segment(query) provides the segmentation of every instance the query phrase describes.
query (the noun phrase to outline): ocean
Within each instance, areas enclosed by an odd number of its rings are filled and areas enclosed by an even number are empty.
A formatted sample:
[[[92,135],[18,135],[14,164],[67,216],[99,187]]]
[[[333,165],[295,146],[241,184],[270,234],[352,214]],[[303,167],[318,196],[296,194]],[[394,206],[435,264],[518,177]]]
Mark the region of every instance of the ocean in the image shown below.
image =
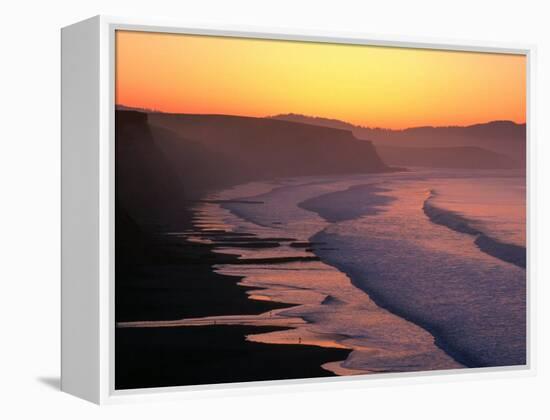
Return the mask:
[[[338,375],[451,369],[455,368],[522,365],[526,363],[526,214],[525,178],[519,171],[499,170],[474,171],[413,169],[407,172],[320,177],[305,177],[240,185],[214,194],[195,208],[195,225],[200,230],[224,230],[280,240],[281,246],[274,248],[218,248],[216,252],[237,254],[244,258],[262,258],[262,263],[242,265],[219,265],[214,268],[225,275],[242,276],[251,299],[272,300],[297,305],[255,316],[212,317],[177,321],[178,325],[239,324],[289,326],[287,330],[247,336],[247,340],[268,343],[308,344],[352,349],[348,359],[322,366]],[[268,258],[318,256],[318,260],[269,263]]]

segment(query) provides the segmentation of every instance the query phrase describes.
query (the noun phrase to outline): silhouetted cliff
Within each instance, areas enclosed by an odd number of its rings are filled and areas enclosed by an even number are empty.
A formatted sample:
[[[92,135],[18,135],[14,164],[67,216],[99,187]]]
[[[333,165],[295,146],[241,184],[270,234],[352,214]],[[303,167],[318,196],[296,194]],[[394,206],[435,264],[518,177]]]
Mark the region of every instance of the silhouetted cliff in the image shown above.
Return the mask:
[[[320,175],[387,171],[391,170],[381,161],[371,142],[358,140],[348,131],[313,126],[266,119],[212,115],[189,115],[151,114],[136,111],[116,110],[116,195],[120,209],[142,226],[162,223],[169,227],[177,225],[189,201],[201,198],[205,192],[248,181],[307,175]]]
[[[116,111],[115,128],[115,181],[117,208],[120,212],[120,221],[129,218],[136,220],[140,226],[154,225],[162,222],[167,223],[176,219],[181,211],[185,193],[184,184],[154,140],[147,119],[147,114],[133,111]]]
[[[471,159],[477,163],[477,168],[492,168],[501,166],[495,164],[495,156],[491,152],[501,155],[505,155],[514,161],[513,166],[524,166],[526,159],[526,124],[517,124],[511,121],[495,121],[467,126],[434,127],[430,126],[409,128],[401,130],[396,130],[353,125],[343,121],[295,114],[281,114],[270,118],[328,127],[344,128],[352,131],[357,138],[371,140],[377,148],[383,146],[405,148],[439,148],[447,147],[462,148],[472,148],[462,150],[462,155],[469,151]],[[389,164],[414,165],[413,160],[407,161],[407,154],[397,162],[393,159],[385,162]],[[428,166],[441,166],[443,162],[430,161]],[[410,157],[418,157],[418,151],[410,151]],[[442,151],[433,151],[429,154],[436,156]],[[450,166],[443,167],[461,167],[449,161]],[[482,149],[478,155],[473,148]],[[484,161],[482,157],[487,157],[489,161]],[[402,152],[408,152],[404,148]]]
[[[251,180],[308,175],[319,175],[349,173],[380,172],[390,170],[379,157],[372,143],[358,140],[348,131],[294,123],[263,118],[257,118],[213,115],[149,114],[150,123],[175,133],[181,138],[190,139],[211,153],[212,157],[204,157],[202,164],[211,164],[213,172],[219,172],[220,161],[231,166],[232,172],[219,174],[221,179],[230,176],[242,180]],[[171,156],[181,156],[185,152],[174,140],[162,142]]]

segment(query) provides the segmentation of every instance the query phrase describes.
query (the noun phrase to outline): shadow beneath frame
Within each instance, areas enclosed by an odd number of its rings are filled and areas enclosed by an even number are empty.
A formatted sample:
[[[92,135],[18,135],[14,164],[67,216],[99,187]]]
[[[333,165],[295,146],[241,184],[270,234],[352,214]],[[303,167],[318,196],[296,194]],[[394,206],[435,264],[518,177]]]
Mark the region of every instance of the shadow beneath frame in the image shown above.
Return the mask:
[[[61,384],[60,377],[54,376],[49,376],[47,377],[39,377],[38,376],[37,381],[59,392],[61,388]]]

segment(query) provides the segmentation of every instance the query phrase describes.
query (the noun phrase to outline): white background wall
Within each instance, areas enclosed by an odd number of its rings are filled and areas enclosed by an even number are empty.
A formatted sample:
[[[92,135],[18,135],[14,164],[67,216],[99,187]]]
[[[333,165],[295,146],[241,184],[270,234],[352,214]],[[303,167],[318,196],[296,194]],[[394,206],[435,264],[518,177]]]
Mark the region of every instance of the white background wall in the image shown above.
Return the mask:
[[[550,48],[549,11],[544,1],[397,1],[269,1],[97,0],[92,2],[19,0],[3,3],[1,24],[0,105],[1,109],[0,196],[1,283],[0,296],[0,418],[60,418],[64,419],[113,418],[289,418],[484,418],[549,418],[548,314],[549,278],[547,249],[549,202],[549,119]],[[535,223],[536,236],[532,246],[536,260],[536,282],[538,375],[532,378],[465,381],[458,381],[348,389],[333,388],[328,391],[291,392],[219,399],[203,399],[165,404],[142,404],[99,408],[57,391],[59,368],[59,165],[59,97],[60,27],[99,13],[175,19],[195,23],[208,22],[364,32],[379,35],[397,35],[446,38],[534,43],[538,48],[534,119],[537,172],[533,190],[538,217]]]

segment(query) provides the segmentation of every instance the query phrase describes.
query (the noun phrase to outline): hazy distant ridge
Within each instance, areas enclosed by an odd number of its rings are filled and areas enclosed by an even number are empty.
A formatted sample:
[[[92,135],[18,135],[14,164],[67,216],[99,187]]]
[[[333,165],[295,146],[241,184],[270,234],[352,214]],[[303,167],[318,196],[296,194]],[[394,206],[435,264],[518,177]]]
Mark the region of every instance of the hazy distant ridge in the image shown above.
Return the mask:
[[[351,130],[358,138],[373,140],[377,140],[380,136],[397,135],[424,134],[430,134],[436,132],[443,134],[462,135],[485,137],[512,138],[516,139],[521,138],[525,139],[526,123],[520,124],[507,120],[499,120],[463,126],[454,125],[450,126],[421,126],[402,129],[394,129],[356,125],[341,120],[310,116],[299,114],[290,113],[288,114],[280,114],[268,117],[269,118],[335,128]],[[364,135],[370,135],[371,137],[365,138]]]
[[[512,121],[494,121],[466,126],[454,126],[436,127],[430,126],[416,127],[399,130],[358,126],[340,120],[306,116],[298,114],[281,114],[269,118],[308,124],[350,130],[357,138],[372,141],[385,162],[391,165],[398,165],[467,168],[508,168],[524,166],[526,161],[526,124],[518,124]]]

